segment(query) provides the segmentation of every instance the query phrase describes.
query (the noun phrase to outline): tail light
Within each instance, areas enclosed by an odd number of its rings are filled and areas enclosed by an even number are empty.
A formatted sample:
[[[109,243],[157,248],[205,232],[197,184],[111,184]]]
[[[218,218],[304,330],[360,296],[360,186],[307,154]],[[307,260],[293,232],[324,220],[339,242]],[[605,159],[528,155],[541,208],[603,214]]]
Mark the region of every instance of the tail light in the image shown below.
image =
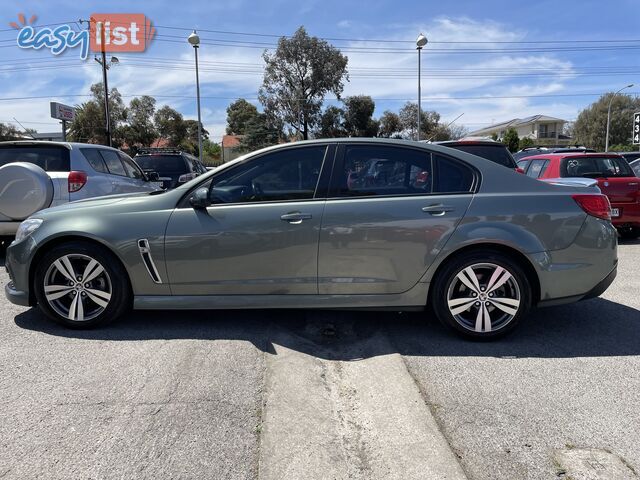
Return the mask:
[[[581,208],[588,214],[592,216],[606,220],[611,220],[611,208],[609,200],[605,195],[591,194],[577,194],[571,196]]]
[[[178,179],[178,183],[184,183],[189,181],[197,177],[198,175],[195,173],[190,173],[181,175],[180,176]]]
[[[68,192],[71,193],[79,191],[87,182],[87,174],[82,171],[71,171],[68,176]]]
[[[525,174],[525,173],[524,169],[520,167],[516,167],[515,170],[518,173]]]

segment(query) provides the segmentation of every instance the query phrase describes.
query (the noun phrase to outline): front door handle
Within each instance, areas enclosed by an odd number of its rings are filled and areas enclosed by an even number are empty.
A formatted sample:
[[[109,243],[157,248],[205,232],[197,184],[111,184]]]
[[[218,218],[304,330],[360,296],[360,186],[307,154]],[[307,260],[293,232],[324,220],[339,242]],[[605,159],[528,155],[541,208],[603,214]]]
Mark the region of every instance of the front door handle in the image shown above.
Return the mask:
[[[435,204],[437,205],[433,205],[427,206],[422,208],[422,211],[430,214],[436,216],[441,216],[448,212],[454,211],[456,209],[452,206],[440,204]]]
[[[286,221],[292,224],[300,224],[303,220],[307,220],[312,218],[312,214],[297,212],[290,212],[292,213],[285,214],[281,216],[281,220]]]

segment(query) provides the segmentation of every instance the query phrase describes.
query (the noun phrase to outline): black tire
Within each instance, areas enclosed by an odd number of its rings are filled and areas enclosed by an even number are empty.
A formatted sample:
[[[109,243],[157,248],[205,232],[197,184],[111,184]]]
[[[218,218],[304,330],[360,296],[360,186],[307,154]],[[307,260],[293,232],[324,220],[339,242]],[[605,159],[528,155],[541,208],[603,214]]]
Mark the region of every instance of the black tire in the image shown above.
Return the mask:
[[[627,228],[618,230],[619,234],[622,239],[628,240],[632,240],[636,239],[640,237],[640,228],[638,227],[629,227],[631,228]]]
[[[486,340],[501,337],[514,330],[531,309],[533,295],[530,281],[519,263],[509,256],[499,252],[486,249],[453,255],[439,272],[434,281],[430,299],[437,318],[446,326],[452,328],[467,339]],[[482,306],[481,297],[470,299],[473,303],[468,309],[455,316],[449,306],[450,302],[454,303],[458,300],[464,300],[465,295],[459,295],[463,298],[449,298],[450,294],[466,288],[471,296],[478,296],[462,282],[458,276],[465,268],[473,266],[479,271],[476,278],[484,296],[487,315],[491,320],[491,312],[496,312],[497,317],[504,317],[495,329],[484,330],[485,313],[478,313]],[[491,279],[488,274],[481,279],[483,268],[490,272],[490,265],[500,267],[508,272],[513,280],[509,279],[505,284],[490,294],[486,287]],[[505,313],[496,302],[515,301],[517,295],[519,304],[515,315]],[[480,331],[476,331],[478,321],[484,326]],[[468,303],[463,302],[458,305],[460,309]],[[514,307],[504,306],[512,312]],[[475,329],[471,322],[476,318]],[[502,299],[503,291],[507,292]],[[493,326],[490,319],[488,325]],[[493,295],[489,299],[486,295]],[[499,271],[496,267],[493,271]]]
[[[52,320],[66,327],[76,329],[87,329],[110,323],[124,314],[131,306],[132,294],[128,275],[118,258],[114,254],[104,247],[90,243],[78,241],[73,241],[55,247],[45,254],[39,261],[35,271],[33,288],[40,309]],[[95,260],[103,269],[103,273],[86,285],[81,279],[76,286],[72,287],[69,277],[64,277],[60,270],[53,264],[58,260],[66,256],[82,268],[82,261]],[[51,282],[51,278],[59,278],[55,283],[61,283],[60,279],[64,281],[71,291],[55,300],[49,301],[45,293],[45,282]],[[78,318],[82,318],[86,309],[89,318],[82,320],[73,320],[62,315],[64,308],[63,302],[72,300],[73,296],[77,296],[82,305],[87,305],[81,309],[75,308]],[[105,291],[98,298],[104,306],[94,302],[91,297],[96,298],[96,291],[100,292],[103,286]],[[104,294],[109,294],[110,298],[106,302]],[[94,317],[90,314],[93,305]],[[68,309],[71,313],[73,302]],[[57,288],[50,284],[48,288]],[[83,287],[87,287],[86,294]]]

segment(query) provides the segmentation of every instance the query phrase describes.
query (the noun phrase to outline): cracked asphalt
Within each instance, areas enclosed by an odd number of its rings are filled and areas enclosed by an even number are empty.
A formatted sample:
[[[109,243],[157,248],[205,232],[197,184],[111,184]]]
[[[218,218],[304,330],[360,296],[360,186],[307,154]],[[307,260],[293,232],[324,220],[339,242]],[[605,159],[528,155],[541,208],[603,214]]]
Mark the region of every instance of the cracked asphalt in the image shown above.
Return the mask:
[[[201,478],[258,479],[261,440],[264,436],[265,379],[269,355],[276,355],[273,340],[284,349],[326,362],[351,363],[399,354],[469,479],[478,480],[502,478],[533,479],[561,478],[568,473],[556,461],[573,448],[605,449],[620,457],[624,464],[640,471],[640,409],[638,402],[640,359],[640,241],[621,244],[619,278],[602,297],[574,305],[537,310],[515,334],[494,343],[474,343],[461,340],[422,314],[305,312],[301,311],[135,312],[109,327],[92,331],[69,331],[50,323],[35,309],[24,309],[0,300],[0,478]],[[3,268],[0,272],[0,287],[8,280]],[[357,478],[376,478],[360,470]],[[314,428],[313,417],[306,428]]]

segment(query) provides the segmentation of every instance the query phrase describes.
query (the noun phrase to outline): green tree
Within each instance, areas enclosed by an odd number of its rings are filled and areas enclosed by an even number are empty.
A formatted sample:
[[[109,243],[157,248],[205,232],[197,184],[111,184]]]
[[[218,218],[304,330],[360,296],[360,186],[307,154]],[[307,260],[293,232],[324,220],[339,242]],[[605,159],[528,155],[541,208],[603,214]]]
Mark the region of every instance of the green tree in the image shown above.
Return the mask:
[[[344,118],[344,110],[335,106],[328,106],[321,115],[318,124],[318,128],[315,134],[315,138],[334,138],[345,137],[347,134],[343,126]]]
[[[255,105],[251,104],[247,100],[240,98],[229,105],[226,111],[227,113],[227,122],[226,133],[232,135],[245,135],[247,123],[258,115],[258,111]]]
[[[198,147],[198,120],[184,120],[184,124],[186,131],[185,137],[179,144],[180,147],[196,156],[199,156]],[[204,143],[209,137],[209,132],[201,125],[201,133],[203,144],[203,154],[204,152]]]
[[[187,137],[187,126],[182,115],[171,107],[165,105],[156,111],[154,118],[155,126],[160,136],[161,137],[168,140],[171,146],[176,147],[180,146]]]
[[[18,140],[24,137],[17,128],[12,125],[8,124],[0,123],[0,141]]]
[[[403,133],[403,137],[411,139],[417,138],[417,123],[418,107],[417,103],[412,102],[408,102],[400,109],[399,114],[400,123]],[[434,134],[440,119],[440,115],[434,111],[425,111],[423,110],[420,117],[421,121],[421,139],[428,139]]]
[[[156,100],[152,97],[148,96],[141,96],[130,101],[126,116],[128,125],[124,128],[126,144],[131,148],[136,146],[149,147],[157,137],[158,133],[153,122],[153,118],[155,111]]]
[[[345,106],[344,113],[344,127],[348,135],[354,137],[372,137],[377,135],[379,123],[373,119],[373,115],[375,108],[375,103],[370,96],[362,95],[357,96],[352,96],[345,98],[344,102]]]
[[[515,152],[518,150],[520,141],[517,131],[513,128],[509,128],[506,132],[501,142],[506,145],[510,152]]]
[[[609,103],[612,99],[609,141],[610,145],[631,143],[633,123],[633,113],[640,110],[640,98],[634,98],[628,95],[616,95],[612,101],[613,93],[606,93],[595,102],[580,112],[573,126],[573,132],[576,142],[603,152],[605,145],[607,114]]]
[[[207,138],[208,139],[203,140],[203,163],[208,166],[215,166],[221,164],[221,146]]]
[[[519,149],[521,150],[525,148],[533,147],[535,144],[533,140],[529,137],[523,137],[519,142]]]
[[[344,87],[344,81],[348,80],[347,69],[348,59],[337,49],[325,41],[308,35],[304,27],[300,27],[291,38],[280,37],[275,53],[271,54],[266,51],[262,55],[266,64],[262,86],[259,91],[259,98],[265,109],[265,113],[271,118],[301,134],[303,139],[307,139],[311,130],[319,121],[323,101],[326,94],[333,93],[339,99]]]
[[[240,142],[239,146],[237,147],[239,152],[250,152],[258,149],[277,144],[279,141],[281,132],[279,128],[271,122],[268,116],[260,112],[257,116],[247,122],[245,133]]]
[[[386,138],[401,138],[402,127],[399,116],[395,113],[388,110],[382,113],[382,115],[379,120],[379,127],[378,136]]]
[[[76,107],[76,117],[69,127],[69,135],[71,140],[92,143],[107,144],[104,104],[104,89],[102,83],[95,83],[90,88],[92,99]],[[123,127],[126,120],[127,112],[119,92],[115,88],[110,90],[109,97],[110,122],[111,126],[113,145],[117,147],[121,146],[125,140],[125,133]]]

